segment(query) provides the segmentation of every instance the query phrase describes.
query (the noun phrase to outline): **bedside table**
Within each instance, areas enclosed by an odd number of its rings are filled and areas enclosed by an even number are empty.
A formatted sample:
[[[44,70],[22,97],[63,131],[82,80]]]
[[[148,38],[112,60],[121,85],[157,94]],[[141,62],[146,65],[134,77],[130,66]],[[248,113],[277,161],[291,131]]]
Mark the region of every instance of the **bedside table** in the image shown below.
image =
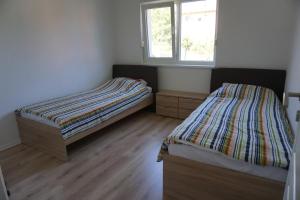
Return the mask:
[[[207,98],[208,94],[198,93],[187,92],[168,90],[162,90],[156,94],[156,113],[164,116],[182,119],[184,119],[187,117]]]

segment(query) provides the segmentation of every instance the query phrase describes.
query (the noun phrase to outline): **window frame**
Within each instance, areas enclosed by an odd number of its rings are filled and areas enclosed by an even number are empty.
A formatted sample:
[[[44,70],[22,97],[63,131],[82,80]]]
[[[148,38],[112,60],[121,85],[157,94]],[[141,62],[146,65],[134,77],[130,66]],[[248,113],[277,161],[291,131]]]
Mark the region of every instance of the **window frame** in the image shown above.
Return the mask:
[[[174,60],[176,52],[176,38],[175,34],[176,30],[175,23],[175,6],[173,1],[165,1],[161,2],[162,1],[159,2],[151,3],[146,3],[142,4],[142,34],[142,46],[144,49],[143,54],[144,52],[144,62],[151,63],[157,63],[155,64],[163,63],[167,63],[174,62]],[[172,44],[172,56],[170,57],[151,57],[150,54],[149,44],[148,29],[148,20],[146,14],[147,10],[151,9],[160,8],[164,8],[166,7],[170,7],[171,13],[171,24]],[[158,62],[158,63],[155,62],[159,61]]]
[[[219,0],[216,0],[216,16],[215,29],[214,48],[214,52],[213,50],[214,55],[212,61],[197,61],[181,60],[180,55],[181,57],[181,27],[182,7],[182,3],[198,1],[202,0],[159,0],[157,1],[153,1],[141,3],[141,46],[143,50],[143,60],[144,64],[151,64],[165,66],[163,65],[182,66],[205,67],[211,68],[209,67],[215,67],[216,55],[218,20]],[[172,57],[168,58],[162,57],[150,57],[148,37],[146,10],[153,8],[160,8],[162,7],[171,7],[171,16],[172,38]]]

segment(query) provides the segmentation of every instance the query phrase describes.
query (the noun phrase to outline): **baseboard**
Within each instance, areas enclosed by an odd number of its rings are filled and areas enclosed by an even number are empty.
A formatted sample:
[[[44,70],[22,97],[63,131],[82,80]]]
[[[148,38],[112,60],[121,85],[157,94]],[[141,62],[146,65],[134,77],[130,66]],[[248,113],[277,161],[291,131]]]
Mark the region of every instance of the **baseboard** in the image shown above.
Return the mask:
[[[0,151],[2,151],[10,148],[15,146],[22,143],[21,142],[20,140],[16,140],[14,141],[4,145],[0,146]]]

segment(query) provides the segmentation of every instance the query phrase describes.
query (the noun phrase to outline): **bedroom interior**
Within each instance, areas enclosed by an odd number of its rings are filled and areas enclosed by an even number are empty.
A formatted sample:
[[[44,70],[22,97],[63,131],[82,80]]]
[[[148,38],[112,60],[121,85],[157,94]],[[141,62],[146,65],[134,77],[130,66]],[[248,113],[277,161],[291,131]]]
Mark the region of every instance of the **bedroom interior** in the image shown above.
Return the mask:
[[[300,0],[255,0],[251,1],[229,0],[74,0],[2,0],[0,4],[0,92],[0,200],[13,199],[146,199],[152,200],[223,199],[273,199],[296,200],[300,198],[299,175],[300,157],[300,81]]]

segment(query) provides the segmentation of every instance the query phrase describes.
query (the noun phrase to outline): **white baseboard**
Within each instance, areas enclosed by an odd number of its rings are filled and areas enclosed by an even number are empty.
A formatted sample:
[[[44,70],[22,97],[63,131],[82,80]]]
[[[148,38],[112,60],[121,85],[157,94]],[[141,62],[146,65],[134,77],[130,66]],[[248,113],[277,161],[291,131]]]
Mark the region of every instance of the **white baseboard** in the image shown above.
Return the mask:
[[[20,140],[16,140],[7,144],[3,145],[0,146],[0,151],[2,151],[15,146],[22,143],[21,142]]]

